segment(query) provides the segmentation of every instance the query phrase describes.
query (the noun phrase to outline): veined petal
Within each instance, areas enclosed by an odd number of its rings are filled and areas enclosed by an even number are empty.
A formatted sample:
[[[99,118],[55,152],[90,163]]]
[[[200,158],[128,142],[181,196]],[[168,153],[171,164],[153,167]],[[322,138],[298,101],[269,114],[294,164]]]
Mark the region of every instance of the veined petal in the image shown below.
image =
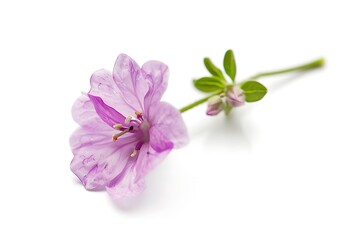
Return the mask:
[[[152,148],[149,143],[145,143],[141,148],[138,155],[138,158],[135,165],[135,169],[136,175],[135,182],[139,181],[139,180],[144,178],[149,171],[155,167],[169,154],[170,150],[161,152],[161,153],[158,152],[153,149]]]
[[[86,189],[104,189],[118,174],[122,172],[128,160],[137,140],[137,135],[131,135],[127,137],[124,137],[115,142],[111,141],[111,132],[109,131],[102,132],[94,131],[89,131],[85,129],[79,129],[74,132],[70,139],[70,143],[74,157],[71,163],[71,169],[82,182]]]
[[[142,72],[136,62],[128,56],[124,54],[120,54],[117,59],[113,71],[113,77],[115,82],[119,89],[124,101],[132,108],[133,112],[137,111],[144,112],[144,97],[148,90],[148,84],[145,79]]]
[[[112,181],[109,184],[106,188],[106,189],[108,193],[113,199],[117,200],[135,196],[141,193],[145,188],[145,183],[143,178],[142,178],[137,181],[135,181],[136,176],[136,172],[134,171],[135,165],[135,160],[136,159],[132,158],[127,163],[125,167],[121,173]]]
[[[112,127],[116,124],[120,123],[125,125],[125,119],[126,119],[123,115],[118,112],[113,108],[105,104],[103,100],[99,97],[88,94],[89,99],[90,99],[93,104],[96,111],[100,118],[111,127]]]
[[[137,157],[138,158],[131,158],[127,163],[123,171],[115,178],[109,184],[106,189],[110,196],[114,199],[121,199],[135,196],[141,193],[145,188],[145,183],[144,178],[148,172],[158,164],[168,155],[169,151],[165,151],[161,153],[159,153],[153,150],[147,142],[141,148]]]
[[[81,95],[75,102],[73,105],[72,110],[72,114],[73,118],[82,128],[87,129],[101,129],[105,128],[106,129],[108,127],[102,120],[98,115],[95,109],[93,104],[87,95]]]
[[[152,148],[158,152],[165,151],[174,147],[177,148],[184,146],[189,140],[187,130],[180,113],[176,108],[169,104],[164,102],[161,102],[151,107],[150,112],[149,119],[152,124],[150,131],[150,144]]]
[[[161,62],[157,61],[147,61],[142,67],[142,69],[149,84],[149,88],[148,91],[145,96],[145,109],[149,109],[152,105],[157,103],[161,101],[160,100],[167,87],[168,80],[169,74],[168,66]]]
[[[90,80],[91,88],[89,94],[100,97],[106,104],[113,107],[116,111],[121,112],[124,116],[129,116],[134,114],[133,110],[124,100],[117,85],[116,84],[113,79],[113,75],[109,70],[101,69],[93,73]]]
[[[174,148],[174,144],[168,137],[164,131],[161,130],[163,129],[159,126],[152,126],[149,131],[150,133],[150,141],[151,147],[157,151],[158,153],[168,150],[172,150],[170,149]]]

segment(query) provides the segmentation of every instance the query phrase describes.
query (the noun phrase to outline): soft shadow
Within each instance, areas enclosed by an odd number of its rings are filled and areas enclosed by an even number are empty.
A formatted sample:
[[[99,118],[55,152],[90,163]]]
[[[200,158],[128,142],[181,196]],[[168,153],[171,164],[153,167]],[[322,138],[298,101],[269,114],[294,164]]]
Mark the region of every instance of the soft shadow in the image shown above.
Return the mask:
[[[234,108],[231,113],[226,117],[222,112],[220,115],[212,117],[208,117],[199,125],[194,128],[189,130],[192,139],[197,139],[201,138],[209,147],[216,147],[221,143],[222,147],[235,148],[241,148],[249,150],[251,149],[252,138],[250,137],[255,134],[253,126],[250,120],[250,113],[253,106],[245,106],[241,108]]]
[[[73,176],[72,182],[77,185],[81,185],[82,187],[82,184],[80,180],[78,180],[80,179],[75,176]]]
[[[125,199],[118,200],[114,200],[109,198],[109,202],[110,200],[111,202],[116,209],[122,212],[130,212],[139,211],[138,207],[139,208],[142,205],[146,204],[146,202],[144,199],[144,194],[140,194],[140,195],[133,197]]]

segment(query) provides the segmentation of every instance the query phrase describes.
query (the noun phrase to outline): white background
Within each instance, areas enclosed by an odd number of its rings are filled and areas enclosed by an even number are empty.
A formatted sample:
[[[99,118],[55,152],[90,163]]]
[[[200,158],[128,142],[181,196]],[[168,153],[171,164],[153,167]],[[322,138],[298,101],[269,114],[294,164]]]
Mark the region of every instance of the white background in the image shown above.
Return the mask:
[[[359,10],[358,1],[318,1],[314,0],[290,1],[209,1],[1,1],[0,6],[0,99],[1,115],[0,122],[1,156],[0,239],[276,239],[360,239],[360,158],[359,150],[360,120],[359,113],[360,61]],[[223,55],[228,48],[234,49],[238,67],[238,81],[258,72],[292,66],[323,57],[327,60],[325,68],[304,74],[266,78],[261,81],[270,89],[268,95],[261,101],[236,110],[228,120],[221,116],[211,118],[204,115],[205,105],[188,112],[184,116],[192,140],[187,147],[172,152],[164,162],[147,176],[147,190],[138,200],[126,205],[117,205],[112,202],[106,192],[87,192],[78,182],[68,167],[72,158],[68,140],[76,126],[69,110],[81,91],[89,91],[89,76],[99,68],[111,69],[118,54],[127,53],[140,64],[153,58],[167,63],[170,69],[169,87],[163,99],[179,108],[203,96],[192,88],[191,79],[207,74],[201,60],[207,55],[220,66]]]

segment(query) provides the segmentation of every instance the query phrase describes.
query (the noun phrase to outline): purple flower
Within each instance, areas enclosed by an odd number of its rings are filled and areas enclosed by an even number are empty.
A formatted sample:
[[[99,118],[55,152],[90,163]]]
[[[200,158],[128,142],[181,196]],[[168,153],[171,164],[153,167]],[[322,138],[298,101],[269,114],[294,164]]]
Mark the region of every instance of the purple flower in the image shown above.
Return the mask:
[[[75,103],[72,110],[73,118],[81,127],[73,133],[70,139],[70,144],[74,155],[71,165],[71,169],[81,181],[85,188],[89,190],[100,190],[105,189],[114,198],[121,198],[135,195],[144,189],[144,176],[165,157],[171,149],[184,146],[188,141],[187,131],[179,111],[171,105],[160,100],[167,86],[168,74],[168,67],[163,63],[156,61],[148,61],[140,68],[135,61],[122,53],[117,59],[112,73],[103,69],[97,71],[91,77],[91,89],[88,94],[83,94]]]

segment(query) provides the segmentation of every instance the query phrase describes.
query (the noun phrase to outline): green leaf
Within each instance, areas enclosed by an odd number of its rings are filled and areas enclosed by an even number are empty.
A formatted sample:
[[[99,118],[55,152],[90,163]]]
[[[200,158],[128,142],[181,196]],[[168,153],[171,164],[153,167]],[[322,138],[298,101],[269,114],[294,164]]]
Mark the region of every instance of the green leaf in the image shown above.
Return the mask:
[[[225,80],[221,70],[214,65],[209,58],[204,58],[204,64],[207,69],[210,73],[211,74],[214,76],[218,77]]]
[[[195,87],[200,91],[208,93],[217,91],[222,90],[226,87],[226,85],[223,80],[215,77],[204,77],[193,81]]]
[[[255,102],[260,100],[266,95],[267,91],[266,87],[260,83],[256,81],[248,81],[241,84],[241,89],[243,89],[245,96],[246,101],[249,102]]]
[[[228,50],[225,54],[223,63],[226,74],[231,78],[233,82],[235,82],[236,70],[236,65],[234,55],[232,50]]]

